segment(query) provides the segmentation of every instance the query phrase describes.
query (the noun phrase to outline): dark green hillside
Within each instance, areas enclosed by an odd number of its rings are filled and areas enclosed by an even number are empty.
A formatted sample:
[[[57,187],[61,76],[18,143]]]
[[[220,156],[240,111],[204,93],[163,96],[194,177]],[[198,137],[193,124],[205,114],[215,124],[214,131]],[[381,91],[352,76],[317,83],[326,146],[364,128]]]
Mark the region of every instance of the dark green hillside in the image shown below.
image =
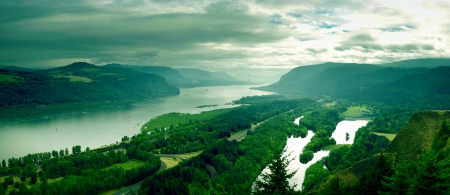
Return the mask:
[[[287,94],[299,94],[307,96],[339,98],[340,99],[348,99],[354,101],[374,102],[392,104],[399,104],[410,103],[424,105],[442,105],[439,107],[432,107],[437,109],[441,109],[445,108],[449,101],[447,101],[450,97],[450,79],[450,66],[443,66],[429,69],[424,67],[410,68],[398,68],[361,64],[342,64],[327,63],[323,64],[310,66],[304,66],[293,69],[288,73],[282,76],[280,80],[276,83],[268,86],[258,88],[258,89],[272,91]],[[419,59],[409,61],[411,66],[435,62],[439,65],[446,64],[444,59],[439,60]]]
[[[258,89],[263,90],[279,92],[286,93],[304,93],[302,90],[306,85],[310,83],[310,79],[312,78],[329,68],[333,68],[342,66],[347,64],[339,63],[326,63],[317,65],[302,66],[298,67],[291,70],[280,78],[278,82],[268,86],[259,87]]]
[[[369,73],[373,72],[382,68],[374,65],[354,64],[352,65],[345,65],[338,67],[333,68],[329,68],[323,71],[317,75],[313,77],[304,85],[303,90],[308,93],[315,95],[333,95],[338,93],[342,90],[347,88],[347,84],[355,82],[353,78],[358,75]]]
[[[412,103],[418,101],[420,101],[422,105],[437,104],[442,101],[442,108],[445,108],[447,104],[450,93],[448,86],[450,86],[450,67],[438,67],[429,70],[423,73],[408,75],[394,81],[375,85],[362,89],[356,89],[352,91],[347,91],[336,97],[353,99],[353,100],[376,101],[390,104],[407,103]]]
[[[12,76],[14,82],[0,82],[0,107],[17,107],[82,102],[105,101],[113,100],[117,101],[161,97],[179,94],[179,89],[167,83],[164,78],[154,74],[142,73],[136,72],[128,69],[118,68],[109,68],[101,67],[86,63],[79,62],[67,66],[51,69],[33,72],[13,72],[1,73]]]
[[[417,159],[421,152],[424,151],[431,150],[432,148],[433,142],[438,135],[440,130],[442,126],[443,121],[450,122],[450,111],[421,111],[413,115],[403,130],[398,133],[396,137],[389,145],[386,152],[390,153],[394,153],[398,156],[399,160],[412,160]]]

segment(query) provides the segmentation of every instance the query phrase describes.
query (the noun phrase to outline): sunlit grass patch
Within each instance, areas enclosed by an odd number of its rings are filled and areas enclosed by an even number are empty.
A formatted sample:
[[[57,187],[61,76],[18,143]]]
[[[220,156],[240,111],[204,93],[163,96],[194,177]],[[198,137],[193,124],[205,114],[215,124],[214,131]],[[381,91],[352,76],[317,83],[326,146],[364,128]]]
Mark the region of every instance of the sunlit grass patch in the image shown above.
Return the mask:
[[[74,76],[53,76],[56,78],[69,78],[71,82],[92,82],[92,79],[86,77]]]
[[[350,106],[352,107],[348,107],[346,112],[343,113],[345,116],[354,117],[360,116],[361,114],[366,113],[371,113],[371,112],[367,107],[363,106]]]
[[[12,75],[2,74],[0,74],[0,82],[4,82],[6,81],[13,82],[17,81],[17,77]]]
[[[380,136],[384,136],[385,137],[391,141],[395,138],[397,134],[382,133],[375,132],[373,133]]]
[[[111,166],[105,168],[102,170],[107,170],[117,168],[121,168],[125,170],[129,170],[133,168],[141,167],[141,166],[145,165],[145,163],[144,161],[136,160],[130,160],[124,163],[121,163],[115,164]]]
[[[322,147],[321,150],[326,150],[330,151],[341,147],[351,147],[351,144],[337,144],[335,145],[330,145]]]
[[[200,114],[178,113],[172,113],[164,114],[152,119],[143,125],[141,129],[143,131],[152,131],[156,128],[157,129],[167,128],[171,126],[175,126],[179,124],[184,124],[189,123],[189,121],[193,122],[206,120],[227,112],[231,111],[232,108],[227,108],[225,109],[220,109],[208,111],[201,112]]]
[[[180,158],[164,157],[160,157],[161,161],[162,161],[166,164],[166,168],[168,169],[177,165],[178,165],[178,163],[182,161]]]
[[[338,103],[336,101],[332,101],[334,102],[324,104],[324,107],[331,107],[336,105]]]

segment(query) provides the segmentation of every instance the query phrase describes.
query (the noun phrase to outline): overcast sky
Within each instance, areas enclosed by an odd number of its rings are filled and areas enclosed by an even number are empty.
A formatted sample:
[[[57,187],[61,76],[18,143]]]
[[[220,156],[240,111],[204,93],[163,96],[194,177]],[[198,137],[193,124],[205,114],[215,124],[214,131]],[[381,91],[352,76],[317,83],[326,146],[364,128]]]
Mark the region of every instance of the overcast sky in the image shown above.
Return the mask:
[[[185,67],[196,67],[209,70],[224,70],[235,71],[251,69],[268,71],[273,70],[290,69],[300,65],[315,64],[329,61],[336,62],[379,63],[415,58],[432,57],[449,57],[450,49],[450,0],[437,1],[431,0],[367,0],[361,1],[315,0],[311,1],[277,0],[234,1],[186,0],[3,0],[0,3],[0,65],[13,65],[25,67],[50,67],[66,65],[76,61],[84,61],[100,65],[110,63],[171,66],[176,68]]]

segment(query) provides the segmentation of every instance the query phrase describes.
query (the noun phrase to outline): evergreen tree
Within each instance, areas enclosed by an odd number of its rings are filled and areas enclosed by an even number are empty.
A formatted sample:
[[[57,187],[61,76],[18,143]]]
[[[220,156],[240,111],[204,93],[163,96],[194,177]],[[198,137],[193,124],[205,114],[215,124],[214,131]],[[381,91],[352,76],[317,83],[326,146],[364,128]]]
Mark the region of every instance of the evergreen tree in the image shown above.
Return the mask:
[[[284,194],[282,195],[291,194],[296,194],[294,188],[298,185],[296,184],[292,187],[289,186],[288,179],[293,177],[297,171],[297,170],[290,173],[287,172],[287,167],[292,160],[287,159],[289,156],[281,156],[284,151],[275,155],[275,157],[269,165],[270,173],[266,173],[262,175],[262,181],[258,179],[255,183],[256,186],[253,194],[257,195],[272,194]]]
[[[40,186],[40,189],[44,195],[47,191],[48,186],[47,175],[43,170],[41,173],[41,182],[42,182]]]

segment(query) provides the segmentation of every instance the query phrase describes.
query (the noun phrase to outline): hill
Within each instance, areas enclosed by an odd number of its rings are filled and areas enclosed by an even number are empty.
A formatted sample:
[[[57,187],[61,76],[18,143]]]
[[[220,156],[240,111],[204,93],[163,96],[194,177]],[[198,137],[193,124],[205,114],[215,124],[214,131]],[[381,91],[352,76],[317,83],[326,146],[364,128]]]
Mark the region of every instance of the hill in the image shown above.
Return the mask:
[[[10,66],[4,66],[0,65],[0,69],[8,70],[13,71],[19,71],[30,72],[34,71],[33,69],[23,68],[24,67]]]
[[[430,97],[435,101],[436,96],[441,101],[448,98],[450,92],[446,86],[450,85],[450,80],[447,75],[450,73],[450,60],[442,59],[418,59],[398,62],[399,65],[408,63],[412,66],[423,64],[426,62],[437,62],[433,65],[427,63],[427,67],[442,65],[448,65],[443,67],[428,68],[422,67],[408,68],[388,67],[379,65],[359,64],[327,63],[323,64],[297,67],[281,77],[278,82],[271,85],[258,88],[258,89],[288,94],[298,94],[308,96],[330,97],[347,99],[359,101],[367,101],[387,103],[392,104],[410,102]]]
[[[188,79],[182,76],[178,71],[173,69],[169,67],[161,66],[148,66],[128,65],[112,64],[108,64],[104,66],[107,67],[117,67],[126,68],[140,72],[151,73],[158,75],[166,79],[168,83],[178,87],[194,87],[190,79]]]
[[[66,66],[32,72],[2,71],[2,77],[8,79],[0,83],[0,107],[11,107],[30,106],[55,104],[81,102],[104,101],[116,100],[114,101],[162,97],[179,94],[179,89],[167,83],[165,79],[157,75],[153,74],[137,72],[129,69],[97,66],[82,62],[78,62]]]

